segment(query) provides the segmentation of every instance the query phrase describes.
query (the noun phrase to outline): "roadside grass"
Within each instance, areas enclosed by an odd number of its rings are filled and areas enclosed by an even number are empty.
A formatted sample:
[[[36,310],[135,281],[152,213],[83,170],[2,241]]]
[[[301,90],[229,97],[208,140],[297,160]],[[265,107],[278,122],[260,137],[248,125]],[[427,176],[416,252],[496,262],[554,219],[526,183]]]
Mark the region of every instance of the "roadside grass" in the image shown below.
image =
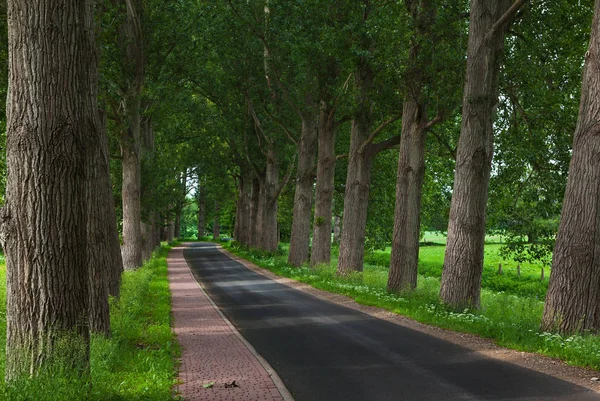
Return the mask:
[[[484,267],[482,275],[482,287],[494,291],[503,291],[511,294],[530,297],[535,297],[540,300],[544,300],[547,291],[550,269],[546,266],[544,273],[544,280],[541,280],[541,274],[542,264],[521,263],[520,275],[517,275],[517,263],[513,261],[507,261],[500,256],[499,251],[502,245],[498,243],[491,243],[486,240],[484,263]],[[441,278],[444,258],[445,244],[428,242],[420,247],[419,258],[419,273],[426,277]],[[384,250],[376,250],[365,254],[365,264],[375,267],[380,267],[387,273],[390,264],[391,248],[388,247]],[[502,274],[498,274],[498,265],[502,263]]]
[[[158,401],[178,399],[173,395],[172,387],[175,383],[177,373],[176,359],[180,352],[171,329],[171,298],[168,284],[166,258],[170,247],[164,244],[143,267],[137,270],[124,272],[120,300],[111,300],[111,337],[91,336],[91,373],[89,378],[71,377],[61,365],[51,366],[35,378],[23,380],[8,385],[0,379],[0,399],[19,401],[31,400],[40,401],[84,400],[105,401]],[[6,311],[5,307],[6,289],[3,283],[0,287],[0,374],[5,375]],[[6,268],[3,262],[0,266],[0,282],[5,283]]]
[[[312,269],[308,267],[295,268],[287,265],[287,252],[283,249],[279,252],[271,254],[241,247],[237,242],[222,245],[237,255],[273,272],[278,275],[293,279],[323,290],[348,296],[359,303],[379,307],[409,317],[420,322],[460,332],[470,333],[494,340],[498,345],[522,351],[535,352],[560,359],[570,364],[600,370],[600,337],[589,334],[565,337],[559,335],[541,332],[539,326],[543,309],[543,301],[536,296],[524,296],[504,291],[482,290],[480,310],[453,311],[445,307],[439,300],[440,278],[419,274],[417,291],[397,295],[386,292],[388,269],[381,266],[365,264],[363,273],[355,273],[347,277],[337,276],[335,272],[335,262]]]

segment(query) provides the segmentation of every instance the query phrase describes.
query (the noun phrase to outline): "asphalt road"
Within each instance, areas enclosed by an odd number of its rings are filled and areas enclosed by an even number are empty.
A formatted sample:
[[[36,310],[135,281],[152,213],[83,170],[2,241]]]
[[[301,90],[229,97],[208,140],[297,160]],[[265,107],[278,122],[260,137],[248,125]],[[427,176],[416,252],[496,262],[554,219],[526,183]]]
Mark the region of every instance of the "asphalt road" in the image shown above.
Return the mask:
[[[577,401],[600,400],[600,396],[588,390],[544,374],[485,357],[472,351],[428,335],[381,320],[351,309],[330,303],[275,282],[248,269],[219,252],[213,245],[199,243],[185,250],[184,255],[197,279],[201,280],[210,296],[242,334],[273,367],[297,401],[345,401],[390,400],[399,401],[506,400],[533,401],[568,400]]]

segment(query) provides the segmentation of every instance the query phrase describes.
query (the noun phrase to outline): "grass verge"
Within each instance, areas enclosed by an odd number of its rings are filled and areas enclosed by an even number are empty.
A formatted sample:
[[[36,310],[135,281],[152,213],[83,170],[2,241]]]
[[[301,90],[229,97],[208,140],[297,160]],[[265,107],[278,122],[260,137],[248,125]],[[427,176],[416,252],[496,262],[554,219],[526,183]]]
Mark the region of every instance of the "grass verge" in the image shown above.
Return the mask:
[[[325,265],[312,269],[307,267],[295,268],[288,265],[286,251],[272,254],[244,248],[235,243],[221,244],[235,254],[273,272],[278,275],[300,281],[323,290],[348,296],[359,303],[379,307],[409,317],[420,322],[460,332],[470,333],[494,340],[498,345],[522,351],[535,352],[560,359],[570,364],[600,370],[600,337],[589,334],[565,337],[539,331],[539,325],[543,309],[543,302],[535,296],[521,296],[500,291],[482,290],[480,310],[453,311],[446,308],[439,299],[440,278],[419,275],[417,291],[398,295],[386,292],[387,270],[378,266],[366,265],[363,272],[344,277],[340,277],[335,274],[335,265]]]
[[[144,266],[138,270],[124,272],[120,300],[111,300],[111,321],[112,335],[109,339],[94,335],[91,340],[91,376],[87,379],[68,376],[60,366],[52,366],[35,378],[13,383],[9,386],[0,381],[0,399],[18,401],[33,400],[37,401],[88,400],[101,401],[174,400],[172,388],[176,378],[176,361],[179,351],[171,327],[171,298],[168,283],[166,257],[170,247],[162,246]],[[0,285],[0,374],[4,375],[6,333],[5,286]],[[5,283],[5,267],[3,263],[0,267],[0,282]]]

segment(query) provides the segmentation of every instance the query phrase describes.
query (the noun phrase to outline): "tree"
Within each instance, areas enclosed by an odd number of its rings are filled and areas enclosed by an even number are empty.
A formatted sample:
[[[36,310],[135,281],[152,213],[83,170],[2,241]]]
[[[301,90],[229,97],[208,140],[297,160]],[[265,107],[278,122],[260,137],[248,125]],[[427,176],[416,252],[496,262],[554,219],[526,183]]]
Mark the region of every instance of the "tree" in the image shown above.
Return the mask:
[[[377,8],[369,1],[361,1],[356,8],[360,9],[360,22],[356,22],[355,46],[354,51],[356,55],[354,59],[355,67],[354,76],[355,108],[352,114],[352,121],[344,202],[343,223],[338,263],[338,273],[343,275],[355,271],[363,271],[365,235],[372,164],[375,157],[381,152],[399,145],[400,135],[395,135],[388,139],[375,142],[380,133],[391,124],[401,117],[397,111],[384,110],[387,102],[381,102],[382,109],[376,110],[373,106],[377,94],[384,92],[391,87],[390,82],[386,82],[386,89],[377,85],[383,74],[376,73],[384,68],[375,61],[381,61],[377,56],[374,37],[378,24],[385,25],[391,21],[377,21],[376,16],[401,14],[389,2]],[[381,120],[377,127],[373,128],[377,121],[374,111],[391,117]]]
[[[448,305],[458,308],[479,306],[484,249],[486,207],[493,152],[493,126],[498,98],[498,80],[506,26],[526,0],[518,0],[513,3],[509,0],[471,0],[470,13],[469,39],[467,47],[467,56],[466,79],[463,97],[461,133],[457,151],[455,176],[448,231],[448,236],[440,294],[441,299]]]
[[[122,90],[122,94],[124,105],[121,130],[121,146],[123,181],[122,186],[123,216],[123,261],[125,269],[133,269],[141,266],[143,243],[141,227],[141,161],[142,155],[141,110],[141,95],[144,79],[145,56],[142,23],[142,0],[124,0],[124,10],[126,17],[119,31],[119,45],[121,49],[124,77],[124,86]]]
[[[419,243],[421,228],[421,201],[425,171],[425,141],[427,132],[443,120],[443,113],[448,114],[454,108],[456,100],[452,95],[456,90],[459,80],[452,76],[452,71],[459,70],[456,55],[463,54],[455,39],[460,33],[459,17],[460,7],[444,7],[453,11],[439,17],[433,2],[425,1],[407,1],[406,3],[413,27],[408,65],[405,75],[406,94],[403,106],[402,123],[396,192],[396,199],[390,271],[387,287],[388,291],[412,290],[416,288],[417,280]],[[437,106],[437,116],[429,118],[430,110],[436,89],[440,92],[447,92],[437,96],[443,98],[446,104]],[[443,40],[455,42],[448,49],[444,48]],[[438,71],[446,69],[445,79],[440,79]],[[442,60],[443,66],[436,65],[435,59]],[[451,26],[449,30],[445,31],[445,26]]]
[[[89,286],[87,223],[88,217],[86,179],[87,165],[96,151],[101,133],[97,104],[96,52],[94,22],[94,1],[14,1],[8,1],[8,16],[10,67],[8,112],[7,153],[8,176],[6,202],[2,212],[2,237],[7,263],[7,355],[6,378],[10,380],[37,373],[47,361],[63,360],[76,370],[85,371],[89,368],[89,322],[88,318]]]
[[[600,64],[600,1],[596,0],[589,44],[584,66],[579,114],[573,141],[573,154],[569,169],[569,174],[552,263],[552,269],[541,328],[547,331],[557,331],[566,335],[589,330],[596,332],[600,327],[600,268],[598,243],[598,237],[600,202],[600,168],[596,159],[600,153],[600,141],[598,136],[600,123],[600,77],[598,68]]]

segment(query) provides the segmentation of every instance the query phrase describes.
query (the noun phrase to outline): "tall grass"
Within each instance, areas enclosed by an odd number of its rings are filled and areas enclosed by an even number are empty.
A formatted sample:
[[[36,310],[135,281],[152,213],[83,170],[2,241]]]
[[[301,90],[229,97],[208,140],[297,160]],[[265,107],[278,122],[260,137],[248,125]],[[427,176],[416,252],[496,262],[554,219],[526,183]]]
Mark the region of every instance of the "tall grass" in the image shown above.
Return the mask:
[[[348,296],[362,304],[376,306],[414,319],[421,322],[461,332],[471,333],[492,339],[499,345],[523,351],[535,352],[561,359],[571,364],[600,370],[600,337],[589,334],[565,337],[540,331],[539,326],[544,303],[535,295],[525,296],[507,292],[484,289],[481,295],[481,309],[457,311],[447,309],[439,300],[440,278],[431,276],[419,275],[417,288],[414,292],[397,295],[388,293],[386,289],[388,272],[386,267],[365,264],[363,272],[344,277],[337,276],[335,272],[335,264],[320,266],[314,269],[306,267],[296,268],[287,265],[286,250],[273,254],[269,254],[241,247],[236,243],[224,245],[231,251],[248,260],[279,275],[303,282],[323,290]]]
[[[37,377],[8,384],[0,383],[0,399],[17,401],[106,400],[144,400],[153,401],[174,399],[172,389],[176,376],[176,358],[179,352],[170,325],[170,295],[167,276],[166,256],[170,248],[163,245],[141,269],[124,272],[121,297],[118,301],[111,300],[111,317],[112,337],[93,336],[91,340],[91,373],[89,378],[71,377],[61,365],[50,365]],[[6,334],[5,286],[0,284],[0,374],[4,375]],[[5,265],[0,265],[0,281],[5,283]]]

